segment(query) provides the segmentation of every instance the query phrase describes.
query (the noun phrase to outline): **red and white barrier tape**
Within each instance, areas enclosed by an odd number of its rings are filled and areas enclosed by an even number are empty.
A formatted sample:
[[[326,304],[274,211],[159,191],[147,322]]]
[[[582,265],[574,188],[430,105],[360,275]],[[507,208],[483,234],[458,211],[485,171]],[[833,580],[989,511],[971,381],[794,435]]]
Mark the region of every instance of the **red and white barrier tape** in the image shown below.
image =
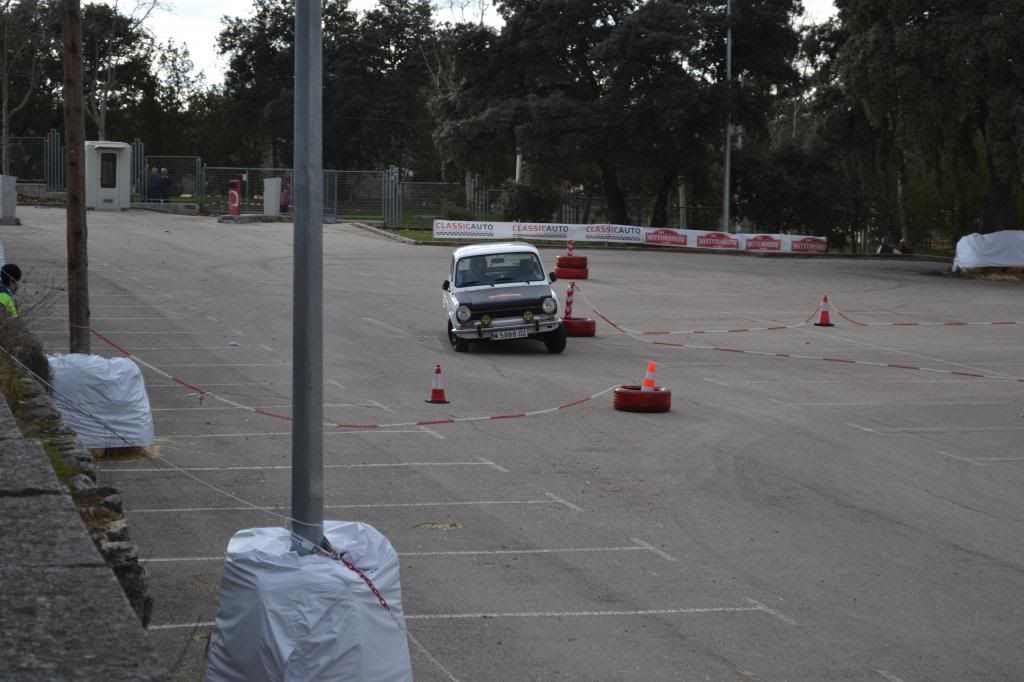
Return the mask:
[[[988,374],[955,370],[950,370],[896,363],[888,363],[790,353],[781,353],[765,351],[755,351],[716,346],[708,346],[657,341],[649,341],[634,336],[633,338],[655,345],[700,350],[708,350],[787,359],[811,360],[836,363],[925,372],[932,373],[1024,383],[1024,378],[1020,378],[1002,374]]]
[[[598,310],[580,286],[576,284],[576,290],[595,314],[619,332],[627,335],[640,336],[689,335],[736,333],[744,333],[764,331],[774,331],[800,328],[805,326],[819,313],[817,308],[802,322],[796,324],[761,327],[721,329],[665,331],[645,331],[626,328],[617,324]]]
[[[857,326],[866,327],[906,327],[929,326],[987,326],[1024,325],[1024,321],[1014,321],[1010,320],[1004,321],[978,322],[951,321],[931,322],[864,322],[853,319],[838,309],[833,304],[832,306],[836,313],[845,320]]]
[[[487,421],[497,421],[540,416],[553,413],[580,405],[600,397],[612,391],[616,386],[611,386],[592,395],[550,408],[523,412],[496,415],[433,419],[391,423],[341,423],[325,422],[324,427],[355,430],[396,428],[453,424]],[[133,354],[99,332],[91,330],[94,335],[109,346],[159,375],[195,392],[200,396],[214,399],[236,408],[247,410],[256,414],[285,421],[292,421],[292,417],[268,411],[257,407],[249,406],[205,390],[170,374]]]

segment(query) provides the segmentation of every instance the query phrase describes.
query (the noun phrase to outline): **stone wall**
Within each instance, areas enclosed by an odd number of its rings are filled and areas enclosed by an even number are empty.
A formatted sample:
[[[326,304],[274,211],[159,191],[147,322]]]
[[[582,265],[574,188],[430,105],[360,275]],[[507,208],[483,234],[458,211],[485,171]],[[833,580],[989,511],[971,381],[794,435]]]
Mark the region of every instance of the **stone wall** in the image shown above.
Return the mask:
[[[130,543],[118,493],[112,488],[97,486],[94,460],[62,422],[45,391],[7,363],[8,371],[0,372],[3,391],[12,404],[0,399],[0,570],[0,679],[12,682],[47,680],[130,680],[143,682],[168,679],[144,630],[152,605],[136,547]]]

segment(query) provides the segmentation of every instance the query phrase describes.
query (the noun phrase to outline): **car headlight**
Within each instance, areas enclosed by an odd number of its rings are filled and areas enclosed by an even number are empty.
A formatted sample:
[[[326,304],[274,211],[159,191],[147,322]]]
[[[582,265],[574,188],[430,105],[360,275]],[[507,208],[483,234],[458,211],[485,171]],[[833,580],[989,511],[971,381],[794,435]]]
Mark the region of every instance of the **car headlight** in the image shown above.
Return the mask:
[[[459,321],[464,323],[470,319],[472,315],[472,312],[469,307],[465,306],[459,306],[456,312],[456,316]]]
[[[555,313],[558,307],[555,299],[550,297],[543,300],[541,307],[544,313],[549,314],[549,315]]]

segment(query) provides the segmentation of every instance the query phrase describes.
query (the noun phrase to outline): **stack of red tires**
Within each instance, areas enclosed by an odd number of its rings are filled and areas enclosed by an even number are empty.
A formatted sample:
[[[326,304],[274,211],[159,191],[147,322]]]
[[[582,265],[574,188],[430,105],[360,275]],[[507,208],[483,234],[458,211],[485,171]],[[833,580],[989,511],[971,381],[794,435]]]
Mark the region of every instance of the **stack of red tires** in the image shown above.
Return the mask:
[[[555,274],[558,278],[563,279],[575,280],[588,278],[588,261],[586,256],[566,255],[562,255],[557,257],[556,261]]]

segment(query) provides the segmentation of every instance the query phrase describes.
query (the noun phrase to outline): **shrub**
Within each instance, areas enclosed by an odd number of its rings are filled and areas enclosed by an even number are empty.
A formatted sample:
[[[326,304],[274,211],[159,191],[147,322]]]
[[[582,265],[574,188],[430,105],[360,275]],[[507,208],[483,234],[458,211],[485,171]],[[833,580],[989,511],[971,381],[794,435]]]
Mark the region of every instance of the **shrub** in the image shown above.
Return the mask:
[[[508,181],[502,185],[502,192],[494,208],[506,219],[520,221],[541,221],[550,220],[560,205],[561,199],[558,193],[549,187],[519,183]]]

